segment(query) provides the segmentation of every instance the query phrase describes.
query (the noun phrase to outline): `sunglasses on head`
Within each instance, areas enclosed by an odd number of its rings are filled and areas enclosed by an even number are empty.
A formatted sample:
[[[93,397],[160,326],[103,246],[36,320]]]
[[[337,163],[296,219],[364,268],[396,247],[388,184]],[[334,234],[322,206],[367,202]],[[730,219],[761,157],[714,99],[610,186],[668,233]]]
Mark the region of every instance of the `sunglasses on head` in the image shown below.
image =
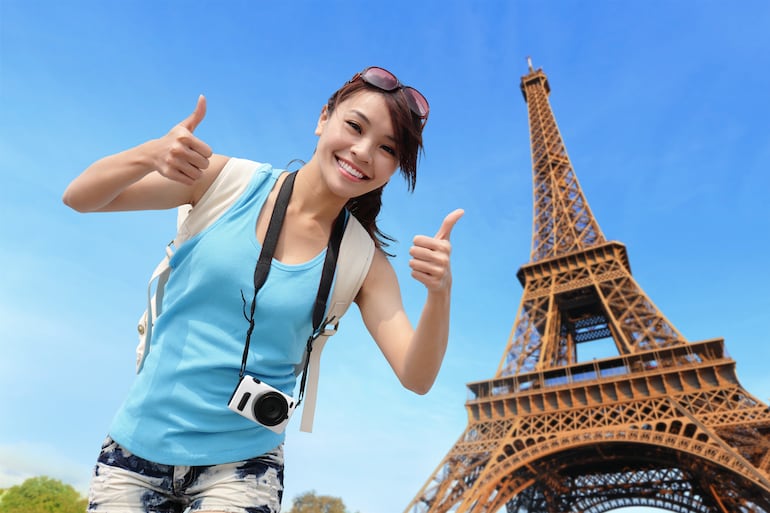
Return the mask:
[[[409,86],[405,86],[389,71],[380,67],[372,66],[365,69],[355,75],[349,82],[353,82],[359,78],[368,84],[387,92],[398,90],[402,91],[412,112],[418,116],[422,121],[423,127],[427,120],[429,112],[429,105],[427,99],[416,89]]]

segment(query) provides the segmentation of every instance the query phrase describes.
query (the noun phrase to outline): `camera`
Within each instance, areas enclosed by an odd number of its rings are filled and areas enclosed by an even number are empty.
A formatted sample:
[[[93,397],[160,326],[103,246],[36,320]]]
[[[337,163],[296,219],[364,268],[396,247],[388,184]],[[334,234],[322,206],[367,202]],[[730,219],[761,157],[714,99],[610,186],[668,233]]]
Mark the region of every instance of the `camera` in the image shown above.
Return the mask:
[[[241,379],[228,403],[229,409],[277,433],[281,433],[285,428],[295,407],[295,403],[292,397],[252,376],[245,375]]]

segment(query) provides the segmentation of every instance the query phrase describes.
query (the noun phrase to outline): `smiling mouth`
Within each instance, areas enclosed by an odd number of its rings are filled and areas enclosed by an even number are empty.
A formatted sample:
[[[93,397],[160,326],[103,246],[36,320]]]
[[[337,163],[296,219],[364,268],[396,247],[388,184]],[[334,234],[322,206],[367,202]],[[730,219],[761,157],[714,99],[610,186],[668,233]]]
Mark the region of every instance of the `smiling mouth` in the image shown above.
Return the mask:
[[[357,179],[362,180],[368,180],[369,178],[357,170],[346,162],[338,158],[337,163],[340,169],[341,169],[347,174]]]

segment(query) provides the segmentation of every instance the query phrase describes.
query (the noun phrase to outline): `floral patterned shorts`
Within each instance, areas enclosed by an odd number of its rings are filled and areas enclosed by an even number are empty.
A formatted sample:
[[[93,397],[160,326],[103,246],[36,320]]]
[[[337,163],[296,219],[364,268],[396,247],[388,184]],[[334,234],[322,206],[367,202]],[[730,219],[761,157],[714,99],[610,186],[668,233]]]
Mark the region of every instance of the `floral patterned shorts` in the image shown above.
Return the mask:
[[[283,446],[256,458],[233,463],[205,466],[178,466],[159,464],[137,457],[108,437],[104,442],[93,473],[89,493],[88,513],[190,513],[200,511],[212,511],[230,513],[279,513],[283,492]]]

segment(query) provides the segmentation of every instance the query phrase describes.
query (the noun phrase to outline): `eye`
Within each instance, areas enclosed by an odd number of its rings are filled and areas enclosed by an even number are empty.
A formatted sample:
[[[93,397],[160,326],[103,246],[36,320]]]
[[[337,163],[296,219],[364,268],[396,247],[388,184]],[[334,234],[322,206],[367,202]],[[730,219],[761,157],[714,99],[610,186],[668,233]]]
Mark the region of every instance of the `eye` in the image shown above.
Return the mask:
[[[360,134],[362,130],[360,125],[357,122],[353,121],[347,121],[348,126],[356,132]]]
[[[389,146],[385,145],[381,146],[381,148],[386,152],[392,156],[396,157],[396,153],[395,149]]]

